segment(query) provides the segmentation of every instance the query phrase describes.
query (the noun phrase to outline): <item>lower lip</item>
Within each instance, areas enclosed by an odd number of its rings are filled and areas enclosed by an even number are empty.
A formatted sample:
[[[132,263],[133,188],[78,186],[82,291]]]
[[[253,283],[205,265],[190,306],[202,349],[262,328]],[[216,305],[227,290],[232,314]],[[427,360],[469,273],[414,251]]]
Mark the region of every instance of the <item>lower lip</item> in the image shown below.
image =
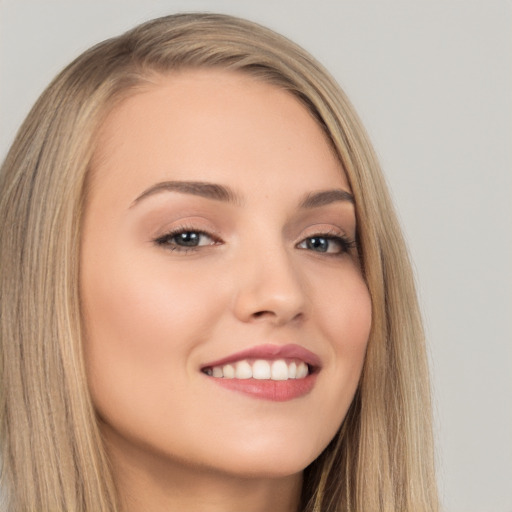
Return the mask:
[[[290,379],[283,381],[248,379],[229,379],[209,377],[208,378],[224,388],[234,391],[259,399],[278,402],[283,402],[302,397],[308,394],[314,386],[317,374],[313,373],[302,379]]]

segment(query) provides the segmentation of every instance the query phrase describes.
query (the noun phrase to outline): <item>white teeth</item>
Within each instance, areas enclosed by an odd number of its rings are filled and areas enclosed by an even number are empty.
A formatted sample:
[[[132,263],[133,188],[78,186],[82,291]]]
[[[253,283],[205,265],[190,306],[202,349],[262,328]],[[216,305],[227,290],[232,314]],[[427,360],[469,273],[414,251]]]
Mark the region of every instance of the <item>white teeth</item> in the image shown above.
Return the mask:
[[[295,362],[292,362],[288,367],[288,378],[291,379],[295,379],[297,375],[297,366]]]
[[[223,377],[226,378],[231,379],[235,378],[235,369],[231,364],[230,366],[229,364],[222,367]]]
[[[309,372],[309,366],[304,362],[300,362],[292,361],[289,363],[282,359],[270,361],[260,359],[253,362],[252,365],[246,360],[239,361],[234,364],[228,364],[205,369],[204,371],[207,375],[215,378],[238,379],[250,379],[282,381],[292,379],[302,379],[308,376]]]
[[[238,379],[248,379],[252,378],[253,374],[251,366],[247,361],[241,361],[237,363],[236,362],[235,377]]]
[[[252,370],[253,378],[261,380],[267,379],[267,380],[271,378],[271,371],[269,362],[262,360],[257,360],[253,363]]]
[[[299,379],[306,377],[308,374],[308,368],[306,364],[307,363],[302,362],[298,364],[296,378]]]
[[[271,370],[271,380],[288,380],[288,366],[284,360],[277,360],[272,363]]]
[[[222,367],[214,367],[211,375],[214,377],[220,378],[224,376],[223,369]]]

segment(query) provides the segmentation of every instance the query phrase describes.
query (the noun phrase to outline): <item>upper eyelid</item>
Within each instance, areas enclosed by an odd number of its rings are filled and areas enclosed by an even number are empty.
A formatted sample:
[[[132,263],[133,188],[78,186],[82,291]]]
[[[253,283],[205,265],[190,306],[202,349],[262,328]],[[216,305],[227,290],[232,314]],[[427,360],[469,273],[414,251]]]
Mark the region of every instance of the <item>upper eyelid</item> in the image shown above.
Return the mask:
[[[355,237],[353,238],[343,233],[336,233],[316,232],[318,233],[309,234],[306,236],[301,238],[297,243],[301,243],[305,240],[312,238],[324,238],[330,240],[336,239],[341,240],[346,243],[352,244],[356,244],[357,242]]]
[[[161,238],[169,235],[182,233],[183,232],[197,232],[208,236],[221,238],[218,230],[213,228],[210,223],[203,220],[200,221],[179,221],[158,229],[152,237],[154,239]]]
[[[345,237],[350,238],[350,236],[347,231],[338,226],[329,225],[323,224],[318,224],[309,226],[301,231],[298,237],[302,239],[317,236]]]
[[[171,238],[180,234],[189,232],[191,233],[195,233],[206,236],[214,240],[219,240],[216,234],[206,230],[202,229],[178,228],[174,229],[170,229],[162,234],[157,236],[154,238],[156,241],[161,240],[167,238]]]

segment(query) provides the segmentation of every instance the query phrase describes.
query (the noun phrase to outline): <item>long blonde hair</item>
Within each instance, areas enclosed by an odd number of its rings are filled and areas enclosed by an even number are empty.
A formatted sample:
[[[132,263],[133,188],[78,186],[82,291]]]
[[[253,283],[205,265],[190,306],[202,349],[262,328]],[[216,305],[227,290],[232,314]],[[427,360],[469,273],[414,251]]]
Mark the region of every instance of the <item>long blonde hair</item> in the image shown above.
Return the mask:
[[[1,374],[0,423],[2,466],[2,488],[9,510],[47,512],[113,512],[119,509],[115,486],[88,392],[84,369],[78,283],[81,221],[87,188],[87,173],[99,127],[115,104],[159,74],[185,68],[217,67],[246,73],[286,89],[306,105],[330,138],[348,177],[355,199],[362,267],[372,300],[372,329],[360,385],[342,427],[325,451],[305,471],[301,510],[305,512],[392,511],[436,512],[438,505],[434,472],[429,382],[423,335],[410,264],[382,174],[367,136],[347,98],[327,72],[301,48],[260,25],[228,16],[209,14],[181,14],[153,20],[90,49],[63,70],[40,97],[21,128],[0,172],[0,312]]]

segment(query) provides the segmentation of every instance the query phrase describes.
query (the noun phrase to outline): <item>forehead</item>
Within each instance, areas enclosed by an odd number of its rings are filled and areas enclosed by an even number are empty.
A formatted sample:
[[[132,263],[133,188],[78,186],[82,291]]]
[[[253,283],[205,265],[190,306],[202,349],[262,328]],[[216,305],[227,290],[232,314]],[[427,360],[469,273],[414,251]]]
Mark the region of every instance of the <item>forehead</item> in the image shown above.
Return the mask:
[[[242,73],[217,70],[189,70],[165,76],[159,76],[143,89],[127,98],[113,109],[100,130],[92,167],[91,181],[110,185],[128,180],[138,187],[169,179],[191,179],[229,184],[235,188],[243,187],[251,177],[274,181],[274,186],[282,186],[283,177],[309,188],[323,188],[335,185],[349,189],[345,175],[328,139],[310,111],[292,94],[276,86]]]

